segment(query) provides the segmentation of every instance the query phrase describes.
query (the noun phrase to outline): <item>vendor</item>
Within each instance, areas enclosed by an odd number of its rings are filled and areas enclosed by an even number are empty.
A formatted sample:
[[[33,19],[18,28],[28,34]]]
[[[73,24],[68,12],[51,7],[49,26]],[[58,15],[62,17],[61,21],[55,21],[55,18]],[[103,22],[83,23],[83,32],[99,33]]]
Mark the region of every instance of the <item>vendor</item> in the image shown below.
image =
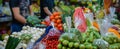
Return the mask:
[[[41,15],[40,19],[45,19],[47,15],[48,16],[51,16],[54,8],[56,11],[59,11],[57,7],[55,7],[55,5],[54,0],[40,0],[40,3]]]
[[[26,19],[29,14],[33,15],[32,14],[31,5],[31,0],[10,0],[9,5],[10,3],[10,10],[11,8],[13,18],[11,26],[11,32],[17,32],[21,31],[23,26],[27,23]]]

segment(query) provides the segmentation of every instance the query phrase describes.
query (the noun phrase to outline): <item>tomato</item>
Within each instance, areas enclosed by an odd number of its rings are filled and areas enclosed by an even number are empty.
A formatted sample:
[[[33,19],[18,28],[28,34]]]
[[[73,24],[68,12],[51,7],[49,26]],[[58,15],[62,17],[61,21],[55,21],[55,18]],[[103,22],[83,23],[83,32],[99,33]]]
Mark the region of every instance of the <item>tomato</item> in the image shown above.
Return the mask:
[[[62,23],[58,24],[57,28],[58,27],[62,27]]]
[[[53,14],[51,17],[50,15],[50,20],[54,19],[54,18]]]
[[[57,23],[61,23],[61,20],[59,19],[57,19]]]
[[[51,19],[53,20],[51,21],[55,23],[57,21],[55,19]]]

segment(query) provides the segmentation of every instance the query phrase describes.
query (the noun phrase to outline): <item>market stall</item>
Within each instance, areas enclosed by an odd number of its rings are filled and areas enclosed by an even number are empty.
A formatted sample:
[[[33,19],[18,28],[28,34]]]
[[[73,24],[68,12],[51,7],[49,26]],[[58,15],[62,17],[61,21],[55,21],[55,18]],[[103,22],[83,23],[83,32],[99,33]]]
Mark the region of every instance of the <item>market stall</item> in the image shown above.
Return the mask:
[[[118,19],[118,15],[114,12],[116,12],[116,8],[111,4],[117,2],[114,0],[101,0],[83,1],[73,0],[67,1],[69,0],[65,1],[70,4],[65,4],[65,2],[61,0],[61,1],[56,0],[57,8],[58,6],[60,11],[61,9],[61,12],[53,12],[53,14],[52,15],[48,17],[43,20],[40,20],[38,16],[40,15],[28,16],[27,20],[28,24],[22,28],[23,29],[19,32],[14,32],[13,34],[5,36],[3,41],[0,41],[0,47],[2,47],[4,49],[21,49],[19,48],[26,49],[120,49],[120,22]],[[82,3],[80,4],[73,4],[75,3]],[[13,46],[10,45],[12,44]],[[35,11],[37,11],[36,9]]]

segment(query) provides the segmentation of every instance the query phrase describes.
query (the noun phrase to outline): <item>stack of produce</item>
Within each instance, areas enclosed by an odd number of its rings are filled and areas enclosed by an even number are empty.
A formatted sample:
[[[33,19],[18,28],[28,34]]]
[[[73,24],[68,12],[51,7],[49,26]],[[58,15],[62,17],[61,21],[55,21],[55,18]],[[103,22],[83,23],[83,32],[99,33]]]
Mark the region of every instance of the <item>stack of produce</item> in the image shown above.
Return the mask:
[[[109,34],[106,36],[102,38],[109,43],[109,49],[120,49],[120,38],[119,38],[116,36],[112,34]]]
[[[20,32],[13,32],[12,36],[11,34],[10,36],[13,37],[21,39],[21,41],[16,48],[18,49],[21,48],[27,48],[29,44],[29,43],[33,43],[40,38],[43,34],[45,30],[46,29],[42,29],[41,27],[41,29],[33,27],[25,26],[24,26],[22,31]],[[5,47],[7,43],[8,44],[7,42],[9,39],[8,40],[9,36],[7,36],[6,35],[3,41]]]
[[[45,19],[47,20],[44,21],[40,23],[47,25],[48,27],[51,23],[52,21],[54,24],[55,28],[56,28],[61,31],[63,31],[63,30],[62,17],[59,15],[62,13],[58,12],[54,12],[53,15]]]
[[[52,16],[50,16],[50,21],[54,22],[54,26],[59,30],[62,31],[63,29],[62,19],[60,15],[60,12],[54,12]]]
[[[95,30],[91,28],[85,33],[81,33],[76,29],[72,28],[70,32],[71,33],[66,33],[62,34],[59,40],[60,44],[59,42],[58,49],[67,49],[65,48],[72,49],[97,49],[98,47],[92,44],[95,38],[96,39],[97,39],[101,37],[98,31]]]
[[[120,42],[120,38],[117,37],[119,36],[117,36],[112,33],[106,33],[106,36],[101,36],[98,31],[93,28],[88,28],[87,32],[83,33],[78,32],[80,31],[77,32],[77,29],[72,29],[74,28],[70,29],[73,30],[69,32],[71,33],[66,33],[62,34],[59,40],[60,43],[59,44],[57,47],[59,48],[57,49],[67,49],[65,48],[70,49],[100,49],[98,48],[102,49],[100,48],[111,49],[120,49],[120,45],[119,47]],[[66,32],[68,31],[67,29]]]

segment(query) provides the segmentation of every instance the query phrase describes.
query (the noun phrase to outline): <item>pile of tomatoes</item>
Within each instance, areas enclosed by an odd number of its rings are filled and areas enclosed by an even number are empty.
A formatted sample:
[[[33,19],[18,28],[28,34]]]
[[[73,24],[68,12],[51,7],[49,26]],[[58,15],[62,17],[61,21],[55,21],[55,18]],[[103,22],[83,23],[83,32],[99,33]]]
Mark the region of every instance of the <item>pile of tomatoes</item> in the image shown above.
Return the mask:
[[[57,45],[59,44],[58,40],[59,39],[53,36],[51,37],[52,38],[46,37],[42,40],[43,44],[44,42],[46,47],[45,49],[57,49]],[[49,39],[48,40],[48,38],[49,38]]]
[[[62,14],[59,12],[54,12],[53,15],[52,14],[49,18],[50,21],[45,21],[41,23],[44,24],[48,26],[50,25],[50,22],[54,22],[54,24],[55,28],[56,28],[61,31],[63,30],[62,17],[60,15]]]
[[[50,16],[50,21],[54,22],[54,26],[59,30],[62,31],[63,30],[62,17],[60,16],[60,12],[54,12],[52,16]]]

